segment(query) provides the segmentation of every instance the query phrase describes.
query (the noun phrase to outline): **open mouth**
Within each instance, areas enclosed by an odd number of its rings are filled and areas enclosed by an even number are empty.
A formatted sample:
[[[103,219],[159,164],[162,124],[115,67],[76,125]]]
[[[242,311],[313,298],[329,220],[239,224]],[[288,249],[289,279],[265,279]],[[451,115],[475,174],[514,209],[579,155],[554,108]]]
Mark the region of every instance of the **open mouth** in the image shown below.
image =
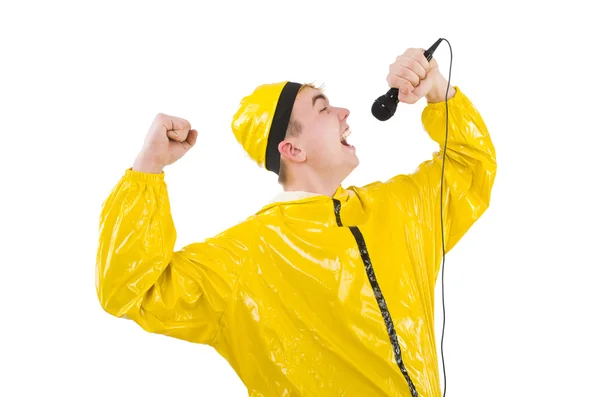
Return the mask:
[[[348,147],[353,148],[355,147],[348,143],[347,139],[352,132],[351,131],[348,126],[342,134],[340,141],[342,145]]]

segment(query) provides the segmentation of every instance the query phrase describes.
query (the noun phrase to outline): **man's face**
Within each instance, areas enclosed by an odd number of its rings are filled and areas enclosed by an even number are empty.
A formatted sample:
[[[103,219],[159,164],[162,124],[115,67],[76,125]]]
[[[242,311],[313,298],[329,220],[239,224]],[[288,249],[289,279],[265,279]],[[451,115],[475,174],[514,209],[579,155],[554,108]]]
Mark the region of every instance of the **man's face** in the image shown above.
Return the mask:
[[[349,113],[348,109],[331,106],[327,97],[318,89],[308,87],[299,93],[293,106],[292,118],[298,121],[302,127],[301,134],[286,140],[291,143],[291,150],[294,155],[295,161],[303,162],[321,174],[338,179],[343,180],[358,166],[359,162],[353,146],[347,144],[343,138],[351,132],[347,123]]]

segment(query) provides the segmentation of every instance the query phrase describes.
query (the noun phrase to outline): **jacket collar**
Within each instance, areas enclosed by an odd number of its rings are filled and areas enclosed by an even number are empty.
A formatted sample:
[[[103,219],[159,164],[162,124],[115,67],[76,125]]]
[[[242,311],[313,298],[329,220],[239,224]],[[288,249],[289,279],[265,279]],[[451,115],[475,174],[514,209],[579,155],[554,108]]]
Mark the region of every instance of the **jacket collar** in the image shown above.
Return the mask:
[[[281,202],[285,202],[299,200],[304,198],[311,197],[319,196],[319,194],[303,191],[283,191],[278,194],[274,197],[273,197],[269,203],[270,204]]]
[[[301,191],[284,191],[275,196],[272,200],[256,213],[256,215],[281,217],[282,221],[290,226],[295,225],[303,228],[326,227],[339,227],[334,204],[336,201],[339,206],[339,214],[343,226],[363,225],[369,218],[373,205],[369,196],[364,194],[363,189],[354,187],[346,189],[340,185],[332,197],[325,195]]]

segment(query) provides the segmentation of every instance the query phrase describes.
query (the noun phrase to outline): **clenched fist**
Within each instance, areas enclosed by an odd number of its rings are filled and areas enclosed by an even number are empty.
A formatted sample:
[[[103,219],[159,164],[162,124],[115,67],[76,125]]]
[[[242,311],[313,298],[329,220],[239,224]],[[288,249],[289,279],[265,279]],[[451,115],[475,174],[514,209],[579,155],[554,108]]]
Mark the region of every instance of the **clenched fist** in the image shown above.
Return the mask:
[[[399,90],[398,98],[401,103],[414,104],[421,98],[425,96],[429,102],[434,102],[439,100],[439,95],[442,89],[446,90],[446,82],[439,70],[437,62],[433,57],[429,62],[424,54],[424,49],[420,48],[409,48],[389,66],[389,72],[387,78],[388,85]],[[449,98],[453,96],[453,92],[450,92]]]
[[[184,156],[195,144],[198,134],[196,130],[191,129],[191,124],[186,120],[176,117],[163,114],[158,114],[155,118],[146,136],[143,147],[136,159],[133,166],[132,170],[148,173],[161,173],[165,166],[172,164]]]

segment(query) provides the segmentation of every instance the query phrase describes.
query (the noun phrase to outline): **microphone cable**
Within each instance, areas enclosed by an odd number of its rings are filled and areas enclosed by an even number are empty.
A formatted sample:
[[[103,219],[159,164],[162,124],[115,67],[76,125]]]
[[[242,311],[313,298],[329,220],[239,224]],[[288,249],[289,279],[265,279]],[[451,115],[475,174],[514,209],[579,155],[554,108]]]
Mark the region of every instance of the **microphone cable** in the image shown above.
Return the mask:
[[[443,254],[441,266],[442,274],[442,298],[443,320],[441,343],[441,353],[444,378],[444,388],[443,397],[446,395],[446,376],[445,361],[443,351],[443,347],[445,328],[445,303],[444,270],[446,251],[444,235],[443,200],[444,173],[445,167],[447,143],[448,143],[448,124],[449,120],[448,99],[448,94],[450,86],[453,57],[452,48],[450,42],[444,38],[440,38],[428,49],[423,52],[428,61],[432,60],[433,54],[442,41],[447,41],[450,51],[450,67],[445,97],[446,109],[446,131],[442,163],[440,187],[440,218],[441,228],[442,250]],[[371,111],[374,117],[381,121],[385,121],[391,118],[395,113],[397,109],[399,90],[393,87],[386,93],[375,100],[372,106]]]
[[[446,397],[446,374],[443,350],[443,346],[445,326],[445,310],[444,287],[444,269],[446,250],[445,246],[444,231],[443,206],[443,190],[444,174],[446,155],[446,151],[448,139],[448,123],[449,119],[448,102],[448,91],[449,93],[453,57],[452,48],[448,40],[443,38],[439,40],[443,40],[447,42],[450,50],[450,67],[448,81],[445,98],[446,106],[446,132],[443,155],[442,164],[440,188],[440,218],[441,228],[442,250],[443,254],[442,261],[442,297],[443,319],[441,342],[441,353],[444,378],[444,388],[443,397]]]

